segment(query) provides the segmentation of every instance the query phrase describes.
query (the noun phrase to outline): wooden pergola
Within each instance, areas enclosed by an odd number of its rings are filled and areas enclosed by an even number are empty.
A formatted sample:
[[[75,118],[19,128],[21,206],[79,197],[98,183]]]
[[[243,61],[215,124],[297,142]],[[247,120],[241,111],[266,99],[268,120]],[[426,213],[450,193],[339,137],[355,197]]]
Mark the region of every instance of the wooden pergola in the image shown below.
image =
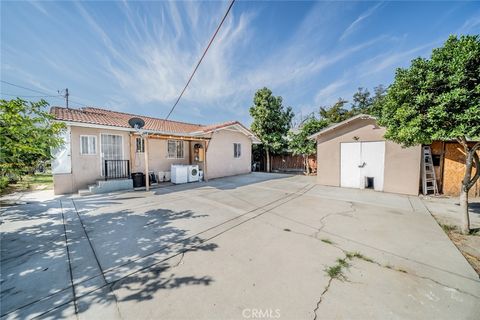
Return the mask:
[[[207,153],[209,142],[211,139],[211,137],[203,137],[180,135],[174,135],[151,133],[142,133],[144,134],[136,133],[131,134],[132,137],[136,136],[143,137],[144,141],[145,181],[146,191],[149,191],[149,184],[150,180],[149,173],[149,156],[148,152],[149,148],[149,139],[170,140],[176,140],[189,141],[189,162],[192,163],[192,155],[190,151],[192,141],[201,142],[204,144],[205,151],[204,162],[204,177],[205,181],[208,181],[207,170]],[[133,144],[130,143],[131,147],[130,154],[130,163],[133,163],[132,156],[133,155],[132,148]]]

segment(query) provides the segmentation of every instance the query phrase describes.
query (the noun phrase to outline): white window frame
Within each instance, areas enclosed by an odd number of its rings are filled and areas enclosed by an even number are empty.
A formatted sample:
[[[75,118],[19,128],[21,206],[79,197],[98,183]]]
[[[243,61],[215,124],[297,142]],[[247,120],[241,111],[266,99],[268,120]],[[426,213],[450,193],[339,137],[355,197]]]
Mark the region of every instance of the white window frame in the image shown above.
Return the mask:
[[[97,155],[97,148],[98,150],[97,143],[97,136],[93,135],[80,135],[80,155],[90,156],[91,155]],[[87,138],[87,147],[88,149],[86,153],[85,151],[84,153],[82,140],[83,138]],[[90,142],[93,137],[93,144],[94,152],[92,153],[90,153]]]
[[[237,159],[241,158],[242,154],[241,149],[241,145],[243,144],[239,143],[233,143],[234,149],[234,158]]]
[[[176,140],[170,139],[172,140],[167,140],[166,148],[167,158],[170,159],[185,159],[185,145],[183,140]],[[175,157],[170,157],[169,148],[170,141],[175,143]],[[179,143],[182,147],[182,157],[178,157],[178,145]]]
[[[115,136],[119,136],[121,139],[122,153],[121,151],[122,159],[126,158],[125,157],[125,146],[124,142],[126,138],[121,134],[114,133],[108,132],[100,132],[99,137],[99,144],[100,152],[99,156],[100,166],[100,176],[104,178],[104,171],[103,173],[104,167],[103,154],[102,143],[101,138],[102,140],[102,136],[110,135]]]
[[[135,142],[135,152],[138,153],[144,153],[145,151],[145,139],[142,137],[136,137]],[[140,145],[141,147],[139,151],[138,147],[138,141],[140,139]]]

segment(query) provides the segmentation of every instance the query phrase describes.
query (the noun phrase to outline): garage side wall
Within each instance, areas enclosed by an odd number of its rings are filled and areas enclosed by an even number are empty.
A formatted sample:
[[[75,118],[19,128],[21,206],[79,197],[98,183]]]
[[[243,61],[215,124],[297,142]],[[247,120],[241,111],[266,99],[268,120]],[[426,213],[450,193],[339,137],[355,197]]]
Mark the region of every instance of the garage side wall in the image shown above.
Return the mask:
[[[415,195],[419,195],[421,164],[421,146],[417,146],[408,148],[402,148],[401,145],[388,141],[386,143],[386,152],[384,180],[384,191],[388,192]]]
[[[239,132],[224,130],[213,133],[212,138],[209,143],[208,149],[206,154],[207,160],[207,176],[209,179],[235,175],[249,173],[251,172],[251,156],[252,144],[251,139]],[[241,143],[241,156],[238,158],[234,158],[234,143]]]
[[[336,129],[317,138],[317,181],[319,184],[332,186],[340,186],[340,143],[345,142],[364,141],[362,142],[380,141],[384,141],[384,137],[385,129],[376,125],[375,121],[371,119],[358,119],[358,120],[342,127]],[[421,150],[420,146],[406,149],[395,143],[386,140],[385,153],[384,186],[384,191],[397,193],[417,195],[419,190],[420,168],[420,163]]]

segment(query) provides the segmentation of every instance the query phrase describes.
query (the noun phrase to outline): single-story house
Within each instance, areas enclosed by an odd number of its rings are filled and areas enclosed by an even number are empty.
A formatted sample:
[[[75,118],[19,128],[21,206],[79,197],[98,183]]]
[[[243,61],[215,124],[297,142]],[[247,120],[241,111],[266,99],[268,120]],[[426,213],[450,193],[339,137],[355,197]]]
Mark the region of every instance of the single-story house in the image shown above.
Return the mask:
[[[317,182],[324,185],[357,188],[372,188],[379,191],[413,195],[418,195],[421,189],[422,155],[422,146],[403,148],[400,144],[384,139],[385,128],[378,126],[375,118],[369,115],[361,114],[325,128],[319,132],[309,137],[317,142]],[[460,191],[460,186],[465,170],[465,160],[462,147],[457,143],[434,141],[431,145],[431,153],[439,191],[447,195],[457,196]],[[480,181],[470,191],[470,196],[479,196]]]
[[[67,128],[64,135],[65,144],[55,152],[52,167],[55,195],[76,192],[98,182],[117,178],[130,179],[131,173],[140,172],[169,172],[172,164],[187,165],[198,165],[206,180],[214,178],[242,174],[251,172],[251,145],[260,142],[251,131],[237,121],[233,121],[211,125],[194,124],[143,116],[90,107],[78,109],[59,107],[52,107],[50,111],[56,120],[65,123]],[[128,121],[133,118],[141,118],[144,123],[143,128],[132,128]]]

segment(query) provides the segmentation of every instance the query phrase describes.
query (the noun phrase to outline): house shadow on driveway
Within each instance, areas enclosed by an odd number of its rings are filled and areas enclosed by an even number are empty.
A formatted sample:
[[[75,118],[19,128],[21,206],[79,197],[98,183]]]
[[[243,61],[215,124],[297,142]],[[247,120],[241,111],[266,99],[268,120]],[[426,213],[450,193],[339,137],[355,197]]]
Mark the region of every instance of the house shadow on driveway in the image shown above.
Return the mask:
[[[151,190],[157,195],[161,195],[180,191],[193,190],[201,188],[212,188],[220,190],[232,190],[253,184],[257,184],[273,180],[278,180],[290,178],[296,176],[291,174],[276,173],[253,172],[249,174],[244,174],[228,177],[211,179],[207,182],[198,182],[183,184],[170,184],[164,187],[160,186]]]
[[[177,277],[170,271],[186,251],[214,251],[218,245],[206,242],[198,236],[190,236],[187,229],[181,228],[182,220],[202,219],[206,217],[189,210],[177,211],[162,209],[149,210],[138,213],[135,209],[111,210],[122,203],[111,199],[102,202],[86,201],[78,214],[74,201],[65,197],[58,199],[2,208],[1,224],[1,319],[42,317],[55,318],[73,316],[76,312],[92,318],[98,310],[106,310],[115,318],[118,311],[118,303],[125,301],[140,301],[152,298],[155,292],[191,285],[208,285],[214,280],[210,275]],[[122,297],[115,296],[114,291],[122,291]]]

